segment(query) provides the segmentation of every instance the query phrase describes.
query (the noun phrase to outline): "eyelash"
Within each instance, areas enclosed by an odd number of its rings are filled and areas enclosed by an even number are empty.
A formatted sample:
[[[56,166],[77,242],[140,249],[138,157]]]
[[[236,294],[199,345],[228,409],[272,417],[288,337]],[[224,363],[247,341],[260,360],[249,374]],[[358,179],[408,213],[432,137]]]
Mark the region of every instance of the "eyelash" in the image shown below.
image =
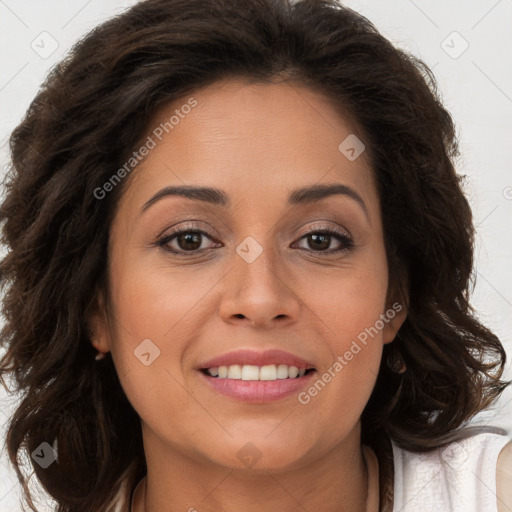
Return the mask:
[[[312,230],[305,233],[298,240],[302,240],[313,234],[324,234],[336,237],[342,245],[340,249],[324,251],[326,250],[317,251],[310,249],[300,249],[317,254],[325,254],[330,255],[350,251],[355,245],[352,239],[346,233],[331,227],[317,227]],[[155,245],[168,252],[178,255],[195,255],[208,249],[198,249],[189,251],[170,249],[167,245],[175,238],[182,234],[189,233],[198,233],[213,240],[213,236],[191,224],[183,226],[171,232],[157,241]]]

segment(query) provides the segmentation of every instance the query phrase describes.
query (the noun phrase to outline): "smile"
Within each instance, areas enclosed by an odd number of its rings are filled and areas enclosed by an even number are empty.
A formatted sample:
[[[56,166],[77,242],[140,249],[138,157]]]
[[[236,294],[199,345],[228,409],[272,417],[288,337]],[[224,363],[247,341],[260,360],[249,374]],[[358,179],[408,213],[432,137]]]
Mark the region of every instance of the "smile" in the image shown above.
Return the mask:
[[[306,373],[315,370],[313,369],[299,368],[295,366],[282,364],[278,365],[274,364],[262,366],[233,364],[235,365],[223,366],[209,368],[204,370],[207,374],[213,377],[223,379],[231,379],[249,381],[273,381],[281,379],[293,379],[303,377]]]

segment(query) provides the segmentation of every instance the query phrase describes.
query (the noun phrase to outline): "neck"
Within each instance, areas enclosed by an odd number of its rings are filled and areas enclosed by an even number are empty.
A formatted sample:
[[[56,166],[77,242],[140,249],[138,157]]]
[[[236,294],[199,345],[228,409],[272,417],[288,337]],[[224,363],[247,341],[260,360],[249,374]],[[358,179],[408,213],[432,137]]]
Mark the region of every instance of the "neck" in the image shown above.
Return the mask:
[[[199,510],[206,512],[218,511],[233,512],[240,510],[251,512],[260,512],[263,503],[266,509],[277,509],[284,512],[296,512],[298,506],[310,511],[321,507],[323,511],[349,512],[377,512],[379,507],[378,484],[378,464],[375,455],[366,446],[362,452],[358,443],[352,451],[341,445],[331,450],[323,458],[289,471],[261,470],[257,472],[202,464],[176,453],[163,458],[161,450],[153,451],[150,442],[146,454],[148,471],[147,476],[137,488],[138,496],[134,496],[133,512],[147,512],[157,510]],[[166,464],[170,459],[174,463]]]

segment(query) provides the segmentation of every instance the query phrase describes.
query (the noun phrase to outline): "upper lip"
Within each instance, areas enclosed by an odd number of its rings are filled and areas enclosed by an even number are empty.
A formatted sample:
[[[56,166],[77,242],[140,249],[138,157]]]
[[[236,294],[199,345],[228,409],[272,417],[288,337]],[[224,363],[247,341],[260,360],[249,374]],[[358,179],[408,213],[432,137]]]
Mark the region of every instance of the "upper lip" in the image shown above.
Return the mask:
[[[211,359],[199,365],[199,369],[204,369],[222,366],[228,366],[237,364],[242,365],[264,366],[273,364],[282,365],[295,366],[300,369],[315,369],[313,364],[293,354],[277,349],[273,349],[262,351],[257,351],[249,349],[244,349],[230,352]]]

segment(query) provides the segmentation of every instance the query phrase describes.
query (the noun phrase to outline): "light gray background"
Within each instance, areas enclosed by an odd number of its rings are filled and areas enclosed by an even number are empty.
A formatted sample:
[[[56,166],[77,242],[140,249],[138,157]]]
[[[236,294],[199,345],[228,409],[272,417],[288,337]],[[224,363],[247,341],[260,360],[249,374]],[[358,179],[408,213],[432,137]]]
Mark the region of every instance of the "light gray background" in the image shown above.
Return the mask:
[[[472,299],[482,321],[490,326],[503,340],[508,354],[512,359],[512,237],[512,128],[512,74],[509,56],[512,49],[512,0],[402,0],[384,2],[377,0],[348,0],[343,2],[369,18],[381,32],[397,45],[422,58],[433,70],[438,80],[444,103],[455,119],[458,131],[462,155],[457,166],[458,172],[468,176],[467,193],[473,209],[477,231],[477,283]],[[107,0],[0,0],[0,34],[1,56],[0,93],[0,156],[3,173],[8,157],[6,143],[9,134],[20,120],[49,69],[62,58],[76,40],[100,22],[132,5],[133,1]],[[13,512],[21,510],[18,486],[3,450],[0,459],[0,512]],[[477,421],[504,427],[512,435],[512,390],[507,390],[493,410],[480,414]],[[3,446],[4,425],[12,410],[12,403],[17,397],[7,397],[0,386],[0,446]],[[51,500],[46,499],[42,490],[34,485],[41,493],[41,512],[51,511]],[[512,379],[512,372],[508,363],[506,376]]]

